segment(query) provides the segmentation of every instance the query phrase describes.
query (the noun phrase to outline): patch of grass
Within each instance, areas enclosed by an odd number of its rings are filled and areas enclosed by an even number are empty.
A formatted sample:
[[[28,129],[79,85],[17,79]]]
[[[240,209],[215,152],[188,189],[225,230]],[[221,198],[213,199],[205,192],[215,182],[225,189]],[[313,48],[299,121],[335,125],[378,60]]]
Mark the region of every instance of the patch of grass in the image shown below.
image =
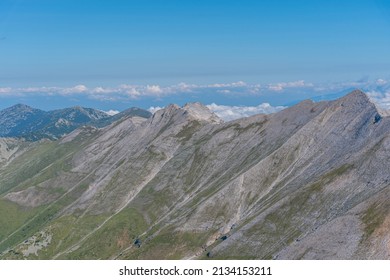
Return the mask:
[[[29,220],[27,224],[24,225],[19,229],[11,236],[10,236],[8,240],[0,245],[0,251],[1,251],[9,247],[13,247],[24,240],[30,237],[38,231],[45,225],[52,220],[54,216],[60,209],[55,205],[37,214]]]
[[[193,135],[195,131],[197,131],[200,126],[201,128],[201,123],[199,122],[200,121],[194,120],[184,126],[180,132],[175,136],[179,138],[180,138],[181,143],[183,144],[189,140]]]
[[[190,186],[194,184],[200,179],[201,179],[201,174],[203,174],[205,166],[205,161],[206,163],[208,156],[200,152],[200,147],[196,146],[193,154],[193,158],[191,164],[191,165],[185,177],[185,183],[184,185],[189,187]]]
[[[259,122],[255,122],[251,123],[248,125],[244,127],[242,127],[237,124],[234,127],[234,129],[240,133],[240,134],[250,130],[252,130],[256,129],[256,131],[260,130],[268,120],[265,117],[265,119]]]
[[[133,245],[135,239],[143,232],[147,229],[147,225],[141,214],[135,208],[127,208],[117,214],[112,218],[100,229],[86,240],[80,247],[80,248],[69,254],[61,257],[69,259],[109,259],[114,257],[122,250]]]
[[[33,208],[23,208],[16,204],[7,200],[1,199],[0,200],[0,242],[6,237],[13,232],[27,221],[33,216],[40,210],[37,208],[31,209]]]
[[[50,259],[58,253],[63,251],[70,247],[80,240],[80,239],[91,231],[104,221],[107,215],[87,215],[80,219],[73,215],[61,217],[49,225],[50,231],[52,235],[52,241],[49,246],[40,252],[39,257],[41,259]]]
[[[388,210],[389,205],[385,206],[378,203],[379,204],[372,204],[363,214],[361,218],[365,226],[364,229],[364,238],[366,239],[372,235],[375,231],[378,228],[382,225],[386,217],[386,216],[390,210]]]
[[[41,229],[45,227],[53,221],[57,216],[60,211],[65,207],[71,203],[77,198],[85,191],[88,186],[86,185],[81,185],[72,191],[55,202],[45,208],[43,206],[38,209],[40,210],[34,210],[36,215],[31,215],[28,221],[20,228],[5,242],[0,245],[0,251],[10,247],[14,246],[33,235]]]
[[[74,215],[67,215],[54,220],[45,227],[38,229],[38,232],[42,230],[51,236],[51,242],[44,248],[39,251],[37,256],[34,254],[29,254],[28,259],[52,259],[56,254],[65,250],[73,245],[104,221],[107,216],[101,215],[89,215],[79,219]],[[21,243],[10,252],[3,257],[6,259],[23,259],[22,249],[25,249],[24,243]],[[35,242],[36,244],[39,240],[40,233],[36,232],[32,235],[38,236],[38,238]]]
[[[150,145],[147,149],[148,154],[145,154],[146,160],[148,162],[155,162],[156,160],[161,161],[166,159],[167,157],[164,152],[159,151],[155,145]]]
[[[24,189],[34,185],[36,185],[56,176],[58,172],[69,171],[70,169],[70,162],[67,157],[75,152],[75,151],[81,147],[72,142],[64,144],[58,144],[58,142],[50,142],[46,141],[39,144],[35,147],[21,155],[14,160],[7,166],[4,169],[0,170],[1,174],[0,183],[0,194],[4,193],[13,188],[18,187],[18,190]]]
[[[347,164],[345,164],[331,171],[324,176],[322,178],[325,184],[328,183],[329,183],[335,179],[335,178],[344,174],[349,170],[353,168],[353,165]]]
[[[206,232],[198,232],[178,231],[171,228],[166,228],[156,236],[146,242],[139,248],[134,250],[130,253],[123,256],[123,258],[132,259],[181,259],[190,254],[201,250],[203,245],[205,244],[210,233]]]

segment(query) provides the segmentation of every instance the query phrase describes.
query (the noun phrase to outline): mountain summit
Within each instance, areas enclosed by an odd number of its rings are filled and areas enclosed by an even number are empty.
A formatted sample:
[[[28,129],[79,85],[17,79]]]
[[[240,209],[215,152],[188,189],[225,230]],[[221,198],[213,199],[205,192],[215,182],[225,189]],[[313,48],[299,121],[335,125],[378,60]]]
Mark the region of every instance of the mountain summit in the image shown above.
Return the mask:
[[[18,104],[13,106],[6,109],[0,111],[0,137],[11,136],[9,137],[15,136],[19,133],[29,133],[35,129],[29,125],[33,122],[39,124],[46,116],[46,114],[43,110],[35,109],[23,104]]]
[[[268,115],[263,114],[224,123],[220,121],[200,104],[194,103],[183,106],[171,105],[155,113],[148,119],[132,116],[121,119],[103,129],[79,128],[59,141],[44,141],[26,144],[23,148],[6,152],[8,148],[19,146],[18,142],[0,141],[2,154],[0,166],[0,210],[10,215],[0,215],[0,257],[4,259],[349,259],[390,259],[389,239],[390,201],[390,118],[380,114],[363,92],[356,91],[338,100],[317,102],[305,101],[279,112]]]
[[[183,110],[189,113],[193,118],[197,120],[202,121],[213,123],[222,123],[223,121],[214,113],[208,108],[202,104],[198,102],[194,103],[188,103],[183,106]]]

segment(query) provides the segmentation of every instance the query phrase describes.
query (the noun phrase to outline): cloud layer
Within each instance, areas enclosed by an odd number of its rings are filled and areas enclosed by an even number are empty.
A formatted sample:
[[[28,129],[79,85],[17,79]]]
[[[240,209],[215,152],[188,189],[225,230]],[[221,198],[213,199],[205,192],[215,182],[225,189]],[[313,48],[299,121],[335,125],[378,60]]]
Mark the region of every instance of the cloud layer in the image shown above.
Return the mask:
[[[323,92],[338,91],[349,88],[360,88],[367,91],[373,91],[378,90],[382,92],[390,90],[390,83],[386,80],[382,79],[378,79],[373,81],[362,81],[343,83],[316,84],[305,82],[304,80],[266,84],[248,84],[242,81],[231,83],[221,83],[201,85],[183,83],[167,86],[155,85],[137,85],[123,84],[116,87],[90,87],[81,84],[70,87],[24,87],[20,88],[4,87],[0,87],[0,96],[20,95],[23,96],[34,94],[35,95],[47,95],[51,96],[56,95],[64,96],[81,95],[85,95],[95,99],[109,100],[134,99],[144,97],[163,97],[177,94],[208,93],[217,93],[225,95],[234,94],[250,94],[254,95],[268,93],[282,93],[295,92],[304,90],[308,92]]]
[[[219,105],[212,103],[211,105],[205,105],[219,117],[225,121],[229,121],[245,117],[248,117],[257,114],[268,114],[277,112],[287,107],[282,106],[272,106],[268,103],[264,103],[257,106],[233,106]],[[158,106],[154,107],[153,106],[148,109],[152,114],[163,108]]]
[[[231,93],[258,93],[260,88],[259,85],[248,85],[241,81],[236,83],[219,84],[199,85],[183,83],[168,86],[152,85],[135,85],[123,84],[116,87],[88,87],[85,85],[78,85],[70,87],[26,87],[22,88],[0,87],[0,96],[23,96],[35,94],[36,95],[42,95],[53,96],[57,95],[62,96],[83,95],[93,99],[112,101],[134,99],[145,97],[154,97],[159,98],[177,94],[194,93],[212,92],[224,94]]]
[[[227,106],[217,105],[223,102],[224,98],[234,98],[238,101],[237,105],[241,97],[254,97],[253,101],[258,97],[262,97],[262,102],[276,103],[272,99],[279,96],[279,100],[286,100],[286,103],[280,102],[278,104],[287,104],[289,99],[297,98],[325,97],[322,99],[330,99],[332,93],[340,93],[359,88],[366,92],[373,101],[383,108],[390,109],[390,82],[383,78],[374,80],[361,80],[353,82],[315,84],[303,80],[265,84],[249,84],[242,81],[230,83],[219,83],[202,85],[196,84],[181,83],[173,85],[165,86],[155,84],[143,85],[136,85],[124,84],[114,87],[102,87],[104,86],[91,87],[81,84],[69,87],[22,87],[18,88],[8,87],[0,87],[0,98],[34,97],[59,96],[68,98],[77,97],[82,97],[97,101],[110,102],[116,102],[136,100],[150,100],[149,104],[156,104],[160,105],[166,103],[164,98],[170,98],[170,102],[180,96],[182,101],[187,99],[198,100],[203,100],[214,111],[225,119],[232,119],[258,113],[273,113],[282,107],[273,107],[269,104],[265,103],[258,106]],[[151,111],[159,109],[159,107],[150,107]],[[209,104],[213,102],[218,104]]]
[[[104,112],[110,116],[117,115],[115,114],[121,113],[117,110],[110,110],[106,111],[102,111]]]
[[[228,121],[241,118],[246,117],[257,114],[267,114],[274,113],[283,109],[287,107],[279,106],[273,107],[268,103],[264,103],[257,106],[230,106],[218,105],[214,103],[207,105],[208,108],[221,118],[226,121]]]

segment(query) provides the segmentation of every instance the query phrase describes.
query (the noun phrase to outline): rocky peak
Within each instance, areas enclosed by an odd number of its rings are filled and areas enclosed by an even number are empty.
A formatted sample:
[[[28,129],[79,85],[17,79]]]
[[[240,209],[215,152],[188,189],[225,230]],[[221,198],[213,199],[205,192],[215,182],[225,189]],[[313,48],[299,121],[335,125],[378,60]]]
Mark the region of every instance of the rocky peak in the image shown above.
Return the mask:
[[[34,119],[36,120],[44,116],[45,116],[45,112],[41,110],[33,108],[23,104],[18,104],[11,107],[4,109],[0,111],[0,136],[3,137],[8,136],[12,137],[16,135],[11,131],[15,128],[17,131],[19,127],[25,127],[28,122],[28,119]]]
[[[150,119],[150,124],[155,125],[162,122],[168,122],[171,118],[173,114],[174,114],[181,108],[177,105],[175,104],[170,104],[164,108],[159,110],[154,113]]]
[[[24,104],[17,104],[13,106],[12,106],[1,111],[0,110],[0,114],[8,114],[12,113],[13,115],[18,114],[22,114],[38,112],[43,112],[42,110],[36,109]]]
[[[198,102],[194,103],[188,103],[181,107],[175,104],[171,104],[164,108],[154,113],[151,119],[151,123],[155,124],[158,122],[165,122],[172,121],[178,123],[196,120],[205,123],[220,123],[223,121],[205,106]]]
[[[17,104],[9,108],[10,109],[17,110],[30,111],[34,110],[33,108],[27,105],[19,103],[20,104]]]
[[[182,109],[187,112],[191,116],[197,120],[209,122],[214,123],[221,123],[222,121],[219,117],[208,108],[202,104],[198,102],[194,102],[196,103],[189,103],[185,104]]]
[[[358,89],[351,92],[338,100],[336,101],[342,106],[350,107],[354,107],[356,108],[370,106],[375,107],[373,103],[372,103],[367,95],[362,91]]]

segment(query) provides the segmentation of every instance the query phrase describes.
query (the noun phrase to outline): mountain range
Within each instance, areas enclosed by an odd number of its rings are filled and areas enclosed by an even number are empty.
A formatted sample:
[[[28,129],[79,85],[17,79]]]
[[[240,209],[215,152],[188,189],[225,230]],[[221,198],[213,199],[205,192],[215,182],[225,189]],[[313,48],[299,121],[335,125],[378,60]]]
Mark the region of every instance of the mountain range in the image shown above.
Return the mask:
[[[307,100],[276,113],[267,115],[261,114],[228,122],[224,122],[201,103],[191,103],[184,106],[170,105],[149,117],[140,115],[125,115],[102,127],[87,125],[80,126],[62,137],[45,137],[38,141],[28,141],[24,138],[0,138],[0,258],[5,259],[390,259],[390,124],[387,112],[378,109],[363,92],[356,90],[336,100],[316,102]],[[0,131],[11,131],[16,127],[22,127],[23,135],[35,132],[15,119],[10,129],[0,122]],[[94,121],[109,117],[89,112],[90,119]],[[26,118],[35,113],[27,109]],[[1,132],[9,137],[11,132]]]
[[[45,111],[33,108],[23,104],[18,104],[9,108],[0,111],[0,137],[22,137],[28,140],[33,141],[39,140],[45,138],[55,140],[69,133],[80,126],[87,125],[98,127],[103,127],[125,116],[137,116],[148,117],[151,115],[148,111],[137,108],[131,108],[113,116],[111,116],[104,112],[99,110],[89,108],[77,107],[68,108],[50,111]]]

